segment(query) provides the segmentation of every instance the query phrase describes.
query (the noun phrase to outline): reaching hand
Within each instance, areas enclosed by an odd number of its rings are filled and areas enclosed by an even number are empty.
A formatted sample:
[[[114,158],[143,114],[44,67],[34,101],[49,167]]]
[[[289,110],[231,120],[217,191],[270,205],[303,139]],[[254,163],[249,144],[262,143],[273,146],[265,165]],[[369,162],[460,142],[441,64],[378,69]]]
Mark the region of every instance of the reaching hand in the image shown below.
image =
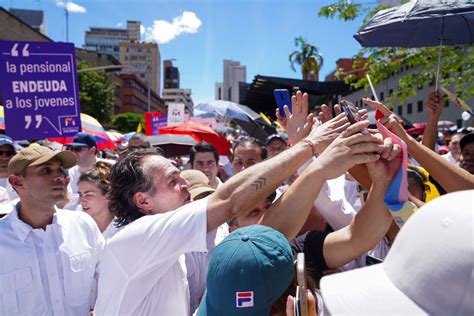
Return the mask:
[[[308,304],[308,316],[317,316],[317,311],[316,313],[317,307],[316,300],[314,296],[311,291],[308,290],[306,296]],[[295,316],[294,310],[295,306],[294,307],[295,302],[295,298],[294,297],[290,295],[287,299],[286,312],[286,316]]]
[[[308,114],[308,97],[307,93],[302,94],[301,91],[297,91],[296,95],[291,97],[292,107],[292,113],[289,112],[289,108],[285,104],[284,109],[286,118],[282,117],[278,109],[276,109],[276,115],[278,120],[282,126],[286,129],[288,136],[288,140],[290,144],[295,144],[309,134],[314,123],[314,119],[313,114]]]
[[[348,128],[350,124],[347,118],[344,114],[340,114],[337,116],[327,121],[323,124],[318,123],[314,124],[311,132],[308,137],[315,145],[315,151],[318,155],[322,153],[332,142],[339,134]]]
[[[389,138],[384,139],[384,149],[381,154],[381,159],[374,162],[370,162],[366,164],[369,173],[374,183],[381,183],[387,186],[390,184],[393,178],[400,167],[402,159],[403,158],[399,155],[401,151],[401,147],[397,144],[393,145],[393,141]]]
[[[325,180],[335,178],[343,174],[357,164],[359,164],[377,161],[386,150],[385,146],[380,138],[375,135],[360,133],[369,126],[369,121],[362,121],[350,126],[339,135],[323,152],[314,163],[322,170],[321,174]]]
[[[322,104],[324,105],[321,105],[321,110],[318,115],[321,122],[324,123],[328,121],[333,118],[332,114],[329,108],[326,104]],[[360,120],[366,120],[368,117],[368,111],[365,109],[359,109],[358,112]],[[336,115],[336,116],[342,113],[342,110],[339,104],[335,104],[334,107],[334,111]]]
[[[406,142],[409,138],[409,136],[405,131],[396,115],[391,112],[383,103],[366,98],[364,97],[363,102],[371,107],[375,110],[379,110],[384,116],[380,121],[380,123],[387,127],[391,131],[397,135]]]
[[[435,91],[430,92],[429,97],[429,98],[426,103],[426,110],[430,117],[438,120],[442,113],[444,107],[443,105],[442,98],[439,92],[435,90]]]

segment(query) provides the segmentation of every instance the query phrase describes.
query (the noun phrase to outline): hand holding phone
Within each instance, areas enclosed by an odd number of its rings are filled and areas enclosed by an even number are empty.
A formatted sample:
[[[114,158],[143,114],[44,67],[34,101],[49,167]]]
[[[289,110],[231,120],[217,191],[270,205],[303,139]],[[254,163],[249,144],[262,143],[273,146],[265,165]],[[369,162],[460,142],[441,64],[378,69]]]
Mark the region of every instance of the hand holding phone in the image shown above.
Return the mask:
[[[298,253],[297,258],[296,271],[297,269],[297,278],[298,284],[295,299],[295,307],[294,316],[308,316],[307,290],[305,274],[305,258],[304,253]]]
[[[274,95],[279,111],[279,112],[282,117],[286,117],[286,114],[284,110],[284,106],[287,105],[290,112],[291,114],[292,112],[292,107],[291,100],[288,89],[274,89]]]
[[[360,118],[357,107],[352,103],[350,101],[344,100],[340,100],[339,105],[340,105],[342,110],[345,114],[351,124],[355,124],[356,122],[360,121]]]

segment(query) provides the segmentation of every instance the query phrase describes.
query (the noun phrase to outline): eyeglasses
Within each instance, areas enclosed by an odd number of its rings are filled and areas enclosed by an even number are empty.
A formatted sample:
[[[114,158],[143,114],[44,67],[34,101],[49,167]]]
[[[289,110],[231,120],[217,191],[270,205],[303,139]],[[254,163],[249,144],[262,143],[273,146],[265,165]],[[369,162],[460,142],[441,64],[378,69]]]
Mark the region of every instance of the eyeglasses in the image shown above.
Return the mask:
[[[11,157],[15,155],[15,151],[0,151],[0,157],[6,156],[7,157]]]

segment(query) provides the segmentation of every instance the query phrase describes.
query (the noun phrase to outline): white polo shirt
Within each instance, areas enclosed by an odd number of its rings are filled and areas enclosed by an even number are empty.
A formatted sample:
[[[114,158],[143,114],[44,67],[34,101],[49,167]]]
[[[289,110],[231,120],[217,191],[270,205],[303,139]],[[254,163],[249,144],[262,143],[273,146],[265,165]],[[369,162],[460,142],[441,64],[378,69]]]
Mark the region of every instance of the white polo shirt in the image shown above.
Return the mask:
[[[188,204],[174,211],[161,214],[144,216],[127,225],[108,240],[99,269],[98,299],[94,309],[94,315],[189,315],[189,293],[184,260],[184,254],[193,251],[206,252],[207,214],[207,198]]]
[[[104,247],[104,239],[93,219],[85,213],[57,209],[54,215],[52,223],[44,229],[35,229],[18,218],[18,203],[14,210],[0,220],[0,315],[87,315],[95,300],[94,296],[96,284],[96,267]]]

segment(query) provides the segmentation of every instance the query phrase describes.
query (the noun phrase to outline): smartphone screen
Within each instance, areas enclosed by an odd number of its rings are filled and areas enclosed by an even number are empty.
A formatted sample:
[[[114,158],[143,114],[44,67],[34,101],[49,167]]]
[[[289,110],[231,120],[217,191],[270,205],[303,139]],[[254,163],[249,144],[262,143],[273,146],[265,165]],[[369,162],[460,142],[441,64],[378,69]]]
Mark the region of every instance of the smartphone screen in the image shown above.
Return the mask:
[[[291,114],[292,110],[292,107],[290,95],[288,90],[286,89],[274,89],[274,95],[280,114],[282,117],[286,117],[286,115],[284,111],[284,105],[287,105],[290,112]]]

